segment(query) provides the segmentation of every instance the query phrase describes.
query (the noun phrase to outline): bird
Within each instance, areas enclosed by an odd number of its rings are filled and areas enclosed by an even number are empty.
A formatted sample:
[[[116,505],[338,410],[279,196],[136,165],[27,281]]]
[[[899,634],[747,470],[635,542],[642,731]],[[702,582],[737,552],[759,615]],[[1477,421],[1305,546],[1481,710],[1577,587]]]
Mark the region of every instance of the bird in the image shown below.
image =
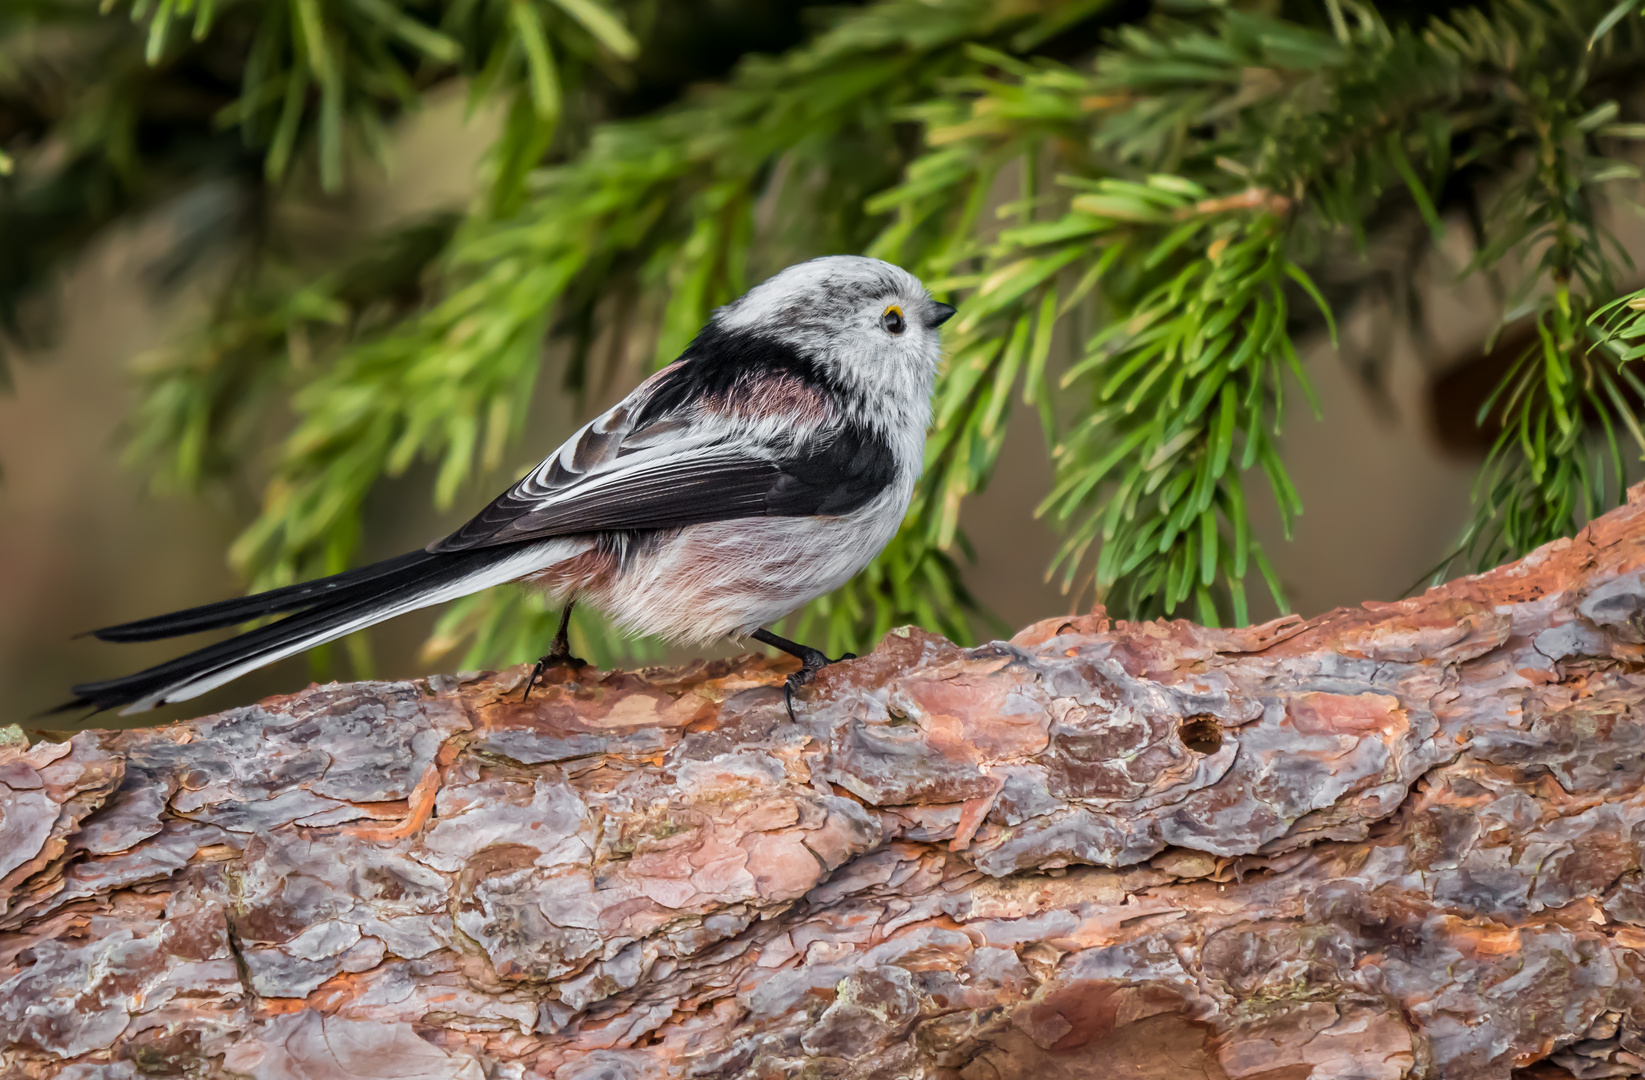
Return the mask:
[[[684,646],[746,637],[798,658],[802,666],[783,683],[790,718],[795,691],[835,659],[766,630],[766,626],[848,581],[881,551],[899,528],[921,473],[933,386],[943,351],[938,330],[956,309],[934,299],[913,273],[867,256],[832,255],[789,266],[718,310],[677,358],[576,432],[531,471],[459,528],[420,550],[323,578],[92,631],[103,642],[140,642],[234,626],[276,615],[285,616],[132,675],[74,685],[72,700],[53,711],[120,709],[125,715],[196,697],[261,667],[405,613],[507,583],[525,583],[564,605],[558,632],[525,683],[524,698],[551,664],[583,665],[570,651],[566,632],[574,604],[592,604],[625,633],[656,635]]]

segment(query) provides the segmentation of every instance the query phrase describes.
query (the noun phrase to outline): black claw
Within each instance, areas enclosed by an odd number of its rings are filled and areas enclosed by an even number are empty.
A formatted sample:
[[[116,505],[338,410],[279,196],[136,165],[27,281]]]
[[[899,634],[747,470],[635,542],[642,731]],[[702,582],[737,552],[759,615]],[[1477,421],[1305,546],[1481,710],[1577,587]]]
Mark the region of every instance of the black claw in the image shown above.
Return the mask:
[[[821,651],[787,640],[760,628],[749,637],[801,659],[801,669],[788,677],[784,683],[784,696],[786,708],[791,721],[797,721],[793,704],[795,690],[810,683],[818,671],[831,664],[857,658],[856,654],[847,652],[837,659],[830,659]]]
[[[588,665],[586,661],[571,655],[569,647],[568,632],[569,621],[575,600],[567,603],[562,615],[557,632],[551,643],[550,652],[538,659],[526,683],[521,702],[527,701],[532,690],[545,670],[552,666],[565,666],[577,671]]]
[[[551,667],[562,666],[577,670],[587,666],[587,661],[571,655],[566,650],[542,656],[536,663],[531,674],[526,683],[522,701],[528,700],[531,691],[537,683],[544,671]]]
[[[797,689],[810,683],[816,672],[824,664],[817,667],[802,666],[801,670],[790,675],[784,680],[784,693],[785,705],[791,722],[797,722],[794,706],[794,694]]]

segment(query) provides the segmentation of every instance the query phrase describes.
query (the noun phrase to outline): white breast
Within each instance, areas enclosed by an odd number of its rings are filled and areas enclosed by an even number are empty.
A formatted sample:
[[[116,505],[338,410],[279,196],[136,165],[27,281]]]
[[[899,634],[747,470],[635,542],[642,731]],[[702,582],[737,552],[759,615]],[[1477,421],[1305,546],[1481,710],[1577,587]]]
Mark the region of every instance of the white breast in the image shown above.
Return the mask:
[[[630,632],[657,635],[679,643],[700,644],[725,636],[741,636],[778,619],[843,584],[865,567],[895,534],[911,497],[914,476],[905,473],[899,482],[854,513],[835,517],[760,517],[693,526],[643,541],[630,550],[616,573],[580,595],[608,613],[619,626]]]

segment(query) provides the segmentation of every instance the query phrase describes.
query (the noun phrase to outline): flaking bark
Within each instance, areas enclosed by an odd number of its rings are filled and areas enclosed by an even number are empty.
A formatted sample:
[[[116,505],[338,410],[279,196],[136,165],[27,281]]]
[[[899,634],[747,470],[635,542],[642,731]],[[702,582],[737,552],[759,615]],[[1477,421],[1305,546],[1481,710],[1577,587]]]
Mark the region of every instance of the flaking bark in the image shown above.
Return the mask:
[[[871,656],[826,670],[787,722],[777,666],[758,659],[637,673],[566,672],[521,704],[522,669],[470,677],[320,687],[183,724],[0,748],[0,1066],[12,1077],[246,1076],[264,1078],[940,1077],[979,1080],[1123,1077],[1267,1080],[1637,1075],[1645,1058],[1645,575],[1645,495],[1516,564],[1399,602],[1229,631],[1176,622],[1110,625],[1100,614],[1038,623],[1009,642],[965,650],[913,629],[892,633]]]

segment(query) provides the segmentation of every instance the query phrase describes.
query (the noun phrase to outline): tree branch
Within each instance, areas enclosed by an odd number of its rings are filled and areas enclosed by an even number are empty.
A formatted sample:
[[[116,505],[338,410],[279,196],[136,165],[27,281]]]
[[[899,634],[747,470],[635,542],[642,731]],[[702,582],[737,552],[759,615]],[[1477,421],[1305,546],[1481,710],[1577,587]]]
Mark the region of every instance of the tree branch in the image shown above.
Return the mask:
[[[1236,630],[1079,617],[1037,623],[1011,641],[965,650],[914,629],[893,632],[870,657],[826,669],[789,724],[777,665],[755,658],[633,673],[567,673],[522,705],[523,668],[467,677],[320,687],[187,723],[0,748],[0,1059],[5,1076],[113,1080],[140,1075],[445,1078],[831,1077],[1477,1078],[1636,1075],[1645,1063],[1645,791],[1645,488],[1622,509],[1512,565],[1410,599]]]

